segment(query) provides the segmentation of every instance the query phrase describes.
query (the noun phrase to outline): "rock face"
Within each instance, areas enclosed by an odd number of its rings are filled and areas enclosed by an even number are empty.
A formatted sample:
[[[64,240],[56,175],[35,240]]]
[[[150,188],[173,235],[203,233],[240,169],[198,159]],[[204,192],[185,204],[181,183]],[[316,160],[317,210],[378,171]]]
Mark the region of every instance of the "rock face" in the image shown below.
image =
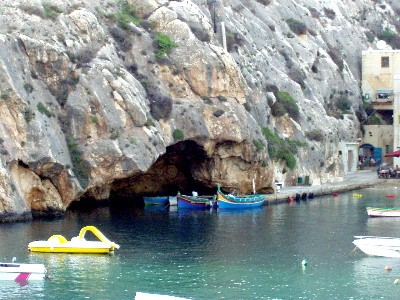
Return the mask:
[[[395,1],[351,0],[320,1],[306,0],[295,3],[289,0],[240,0],[222,1],[191,0],[179,1],[133,0],[114,2],[72,0],[44,2],[36,0],[19,1],[3,0],[0,10],[0,221],[27,219],[36,214],[61,213],[73,202],[82,199],[103,199],[138,195],[199,191],[212,192],[218,182],[227,190],[236,189],[244,193],[252,192],[254,180],[257,192],[273,192],[275,178],[292,184],[300,173],[315,177],[328,173],[340,176],[343,170],[337,147],[340,141],[354,141],[361,135],[359,119],[364,114],[360,93],[360,73],[361,51],[374,46],[384,29],[399,30],[399,6]]]

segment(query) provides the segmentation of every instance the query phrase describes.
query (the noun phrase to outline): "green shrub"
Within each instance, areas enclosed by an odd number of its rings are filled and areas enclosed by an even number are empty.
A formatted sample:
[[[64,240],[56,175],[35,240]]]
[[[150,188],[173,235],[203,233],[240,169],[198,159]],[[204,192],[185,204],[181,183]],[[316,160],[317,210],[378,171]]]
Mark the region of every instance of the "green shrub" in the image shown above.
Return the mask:
[[[35,115],[33,111],[32,110],[28,108],[28,110],[27,108],[24,112],[24,118],[26,122],[27,123],[29,124],[32,119],[33,119]]]
[[[364,124],[367,125],[380,125],[381,123],[381,119],[379,117],[374,114],[369,116]]]
[[[119,2],[120,8],[120,10],[115,16],[119,27],[125,30],[130,30],[130,23],[138,24],[140,20],[139,19],[136,11],[133,5],[129,4],[127,0],[123,0]]]
[[[118,27],[110,27],[108,29],[111,35],[117,43],[120,49],[125,52],[129,51],[132,47],[132,43],[130,35],[125,31]]]
[[[289,19],[287,19],[286,22],[291,30],[291,31],[297,35],[302,35],[306,34],[307,30],[307,26],[303,23],[295,19],[291,18]]]
[[[266,127],[262,127],[261,130],[262,133],[266,139],[270,142],[280,143],[280,141],[281,141],[279,137],[273,133],[270,129]]]
[[[264,149],[265,147],[265,145],[262,140],[256,139],[254,140],[253,141],[254,146],[255,144],[256,150],[258,152]]]
[[[177,47],[176,43],[173,41],[171,39],[168,35],[161,33],[156,33],[155,38],[155,39],[157,43],[158,49],[155,55],[156,58],[160,58],[165,55],[167,55],[171,52],[173,48]]]
[[[90,121],[95,124],[99,124],[99,120],[97,116],[93,115],[90,116]]]
[[[177,129],[176,128],[173,132],[173,137],[175,142],[179,141],[184,139],[184,135],[182,131],[183,130]]]
[[[295,99],[287,92],[283,91],[278,91],[280,92],[276,93],[277,102],[282,105],[284,109],[289,115],[291,117],[296,120],[298,119],[299,115],[299,108],[297,103]]]
[[[378,35],[379,39],[383,40],[389,44],[390,44],[391,40],[393,39],[398,35],[389,28],[387,27]]]
[[[338,109],[339,109],[343,112],[346,112],[350,110],[352,106],[351,102],[346,95],[341,95],[336,101],[336,105]]]
[[[61,9],[54,5],[47,3],[43,3],[43,13],[44,17],[50,19],[55,20],[58,16],[60,14],[63,12],[62,9]]]
[[[268,153],[271,159],[277,161],[284,160],[287,167],[292,170],[296,168],[296,162],[295,153],[297,153],[297,147],[303,147],[308,145],[303,142],[288,139],[284,140],[280,138],[268,128],[264,127],[260,129],[262,133],[268,142]]]
[[[10,97],[10,95],[6,93],[1,93],[0,95],[0,99],[4,100],[8,100]]]
[[[40,113],[44,114],[49,118],[54,115],[46,108],[46,106],[41,102],[40,102],[37,104],[37,108]]]
[[[154,120],[150,117],[148,117],[146,121],[145,126],[148,127],[155,126]]]
[[[282,148],[278,153],[278,158],[285,161],[286,163],[286,165],[289,169],[294,170],[296,167],[296,159],[294,155],[289,149],[285,148]]]
[[[117,129],[113,128],[110,132],[110,139],[115,140],[120,136],[120,133]]]
[[[378,36],[379,39],[383,40],[387,43],[392,46],[393,49],[400,49],[400,37],[397,33],[393,31],[389,28],[385,28]]]
[[[97,49],[91,45],[90,45],[80,49],[72,58],[73,61],[77,63],[78,67],[82,66],[82,65],[90,63],[96,55],[97,53]]]
[[[228,99],[224,96],[220,96],[222,95],[218,96],[217,95],[217,99],[222,102],[226,102],[227,100]]]
[[[25,83],[24,86],[24,88],[28,94],[32,93],[33,89],[34,90],[33,86],[29,83]]]
[[[202,98],[206,104],[211,105],[213,104],[212,99],[211,101],[210,97],[204,96]]]
[[[368,42],[372,43],[374,41],[375,37],[375,35],[370,31],[366,31],[365,34],[367,38]]]
[[[85,161],[83,160],[82,155],[82,151],[79,149],[78,144],[72,136],[66,136],[66,141],[68,148],[71,160],[73,166],[73,170],[77,179],[83,188],[86,188],[88,184],[89,179],[88,178],[88,174],[89,164]]]

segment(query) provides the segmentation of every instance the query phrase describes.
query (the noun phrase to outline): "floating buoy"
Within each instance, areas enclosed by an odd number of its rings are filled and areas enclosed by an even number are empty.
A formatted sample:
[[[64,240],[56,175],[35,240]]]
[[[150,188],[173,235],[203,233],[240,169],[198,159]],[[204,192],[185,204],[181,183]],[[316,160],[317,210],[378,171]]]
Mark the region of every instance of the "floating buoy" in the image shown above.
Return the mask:
[[[385,266],[385,270],[389,272],[393,269],[392,268],[391,266]]]
[[[291,203],[294,201],[294,198],[291,196],[288,197],[288,202]]]
[[[400,285],[400,278],[397,278],[394,282],[394,284],[398,285],[399,283]]]
[[[303,259],[301,263],[303,267],[307,266],[308,264],[307,260]]]
[[[333,192],[332,195],[333,196],[335,197],[339,195],[339,193],[337,192]]]
[[[396,198],[396,195],[392,194],[389,194],[385,196],[388,198]]]

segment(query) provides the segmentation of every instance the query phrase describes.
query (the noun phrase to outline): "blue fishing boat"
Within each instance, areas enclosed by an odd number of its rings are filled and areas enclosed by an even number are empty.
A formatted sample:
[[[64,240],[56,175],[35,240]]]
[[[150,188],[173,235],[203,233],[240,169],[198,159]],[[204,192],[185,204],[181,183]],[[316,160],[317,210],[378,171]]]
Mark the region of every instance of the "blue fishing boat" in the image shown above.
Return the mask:
[[[144,196],[143,199],[145,206],[168,206],[169,204],[169,197],[167,196],[156,196],[152,197]]]
[[[251,208],[260,207],[265,204],[265,199],[264,195],[255,194],[251,195],[240,196],[236,196],[229,194],[224,194],[220,189],[220,185],[218,185],[217,196],[217,204],[219,209],[244,209]]]
[[[197,209],[205,209],[210,208],[215,205],[216,205],[215,196],[192,196],[182,195],[178,194],[177,198],[178,208]]]

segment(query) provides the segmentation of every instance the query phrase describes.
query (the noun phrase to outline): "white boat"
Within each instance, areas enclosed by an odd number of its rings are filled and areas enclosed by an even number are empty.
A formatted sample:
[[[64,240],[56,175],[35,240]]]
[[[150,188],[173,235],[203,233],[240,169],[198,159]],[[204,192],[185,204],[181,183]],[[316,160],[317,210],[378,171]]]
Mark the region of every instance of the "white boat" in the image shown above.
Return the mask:
[[[383,208],[367,207],[367,213],[369,217],[400,217],[400,208]]]
[[[28,264],[18,263],[12,262],[14,263],[0,263],[0,280],[26,281],[37,280],[44,280],[47,276],[47,270],[43,264]]]
[[[353,242],[354,245],[366,254],[372,256],[390,257],[395,258],[400,258],[400,238],[387,237],[369,236],[355,236],[356,239]]]
[[[188,300],[187,298],[183,298],[172,296],[156,294],[152,294],[140,292],[136,292],[135,299],[136,300],[179,300]]]

